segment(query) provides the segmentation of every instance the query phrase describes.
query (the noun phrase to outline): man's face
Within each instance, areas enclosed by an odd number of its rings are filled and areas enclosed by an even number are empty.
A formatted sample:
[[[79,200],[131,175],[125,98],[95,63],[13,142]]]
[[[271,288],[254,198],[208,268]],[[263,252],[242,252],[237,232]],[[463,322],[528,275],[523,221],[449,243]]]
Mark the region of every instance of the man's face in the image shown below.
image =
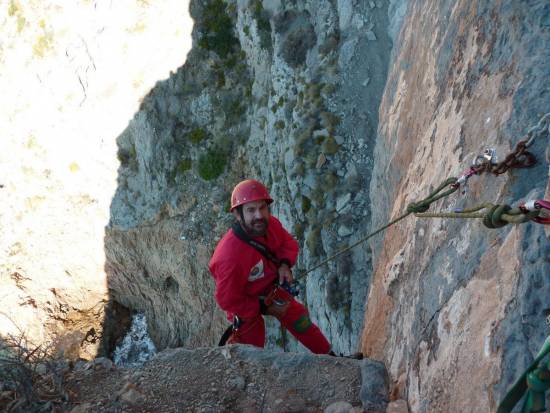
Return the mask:
[[[243,214],[241,219],[239,212],[235,210],[234,214],[238,220],[250,236],[262,236],[266,235],[270,214],[267,203],[264,199],[260,201],[255,201],[247,203],[242,206],[242,210]],[[244,223],[242,219],[242,218],[244,218]]]

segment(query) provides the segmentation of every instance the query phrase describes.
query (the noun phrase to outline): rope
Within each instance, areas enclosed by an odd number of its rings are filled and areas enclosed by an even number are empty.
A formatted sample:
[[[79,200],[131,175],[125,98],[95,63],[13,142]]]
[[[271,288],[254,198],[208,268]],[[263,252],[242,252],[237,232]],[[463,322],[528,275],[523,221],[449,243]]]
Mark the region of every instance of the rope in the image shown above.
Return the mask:
[[[505,204],[499,204],[485,203],[475,207],[456,212],[440,213],[417,213],[416,216],[422,218],[450,218],[454,219],[458,218],[467,219],[483,219],[483,223],[486,227],[491,229],[503,227],[508,224],[518,224],[527,222],[533,220],[539,216],[541,210],[537,209],[532,211],[526,211],[520,208],[513,208]],[[478,210],[487,209],[486,213],[476,213]]]
[[[498,406],[497,413],[510,413],[521,399],[527,393],[521,412],[523,413],[536,412],[545,412],[545,392],[550,389],[550,360],[543,362],[542,361],[550,352],[550,336],[548,336],[537,356],[511,388]]]
[[[413,213],[418,213],[427,211],[432,203],[453,193],[458,190],[459,186],[456,186],[457,178],[450,177],[442,183],[426,198],[416,203],[414,201],[408,205],[405,213],[389,222],[389,223],[383,226],[352,244],[332,255],[326,259],[301,273],[295,277],[295,281],[305,277],[314,270],[322,266],[355,247],[371,238],[400,221]],[[446,191],[442,192],[447,186],[451,186]]]
[[[514,168],[530,168],[537,162],[535,156],[526,150],[534,141],[538,137],[550,132],[550,112],[542,116],[537,125],[530,128],[524,138],[518,142],[515,149],[500,163],[496,163],[496,152],[490,149],[486,150],[484,156],[478,156],[474,164],[458,178],[451,177],[446,180],[425,199],[416,203],[410,203],[407,207],[405,213],[382,227],[364,237],[296,276],[295,279],[305,278],[308,274],[395,224],[413,213],[418,217],[435,218],[482,218],[485,226],[489,228],[499,228],[511,223],[516,224],[533,221],[543,224],[550,224],[550,218],[538,218],[540,205],[537,210],[527,210],[521,206],[517,209],[506,205],[491,204],[487,203],[471,209],[453,213],[425,213],[432,203],[451,194],[459,189],[461,185],[465,185],[470,177],[485,172],[490,172],[498,175]],[[486,214],[474,214],[481,209],[490,209]],[[540,200],[538,202],[548,203],[548,201]],[[549,209],[545,203],[542,208]],[[447,186],[451,187],[442,193]],[[479,157],[483,161],[478,163]]]

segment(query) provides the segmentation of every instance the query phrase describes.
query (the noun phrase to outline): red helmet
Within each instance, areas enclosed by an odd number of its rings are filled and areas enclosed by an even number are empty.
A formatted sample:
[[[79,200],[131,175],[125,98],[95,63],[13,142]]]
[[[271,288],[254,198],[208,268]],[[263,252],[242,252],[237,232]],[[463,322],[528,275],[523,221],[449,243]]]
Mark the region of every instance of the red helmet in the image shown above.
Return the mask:
[[[231,212],[235,208],[246,203],[261,200],[265,200],[269,204],[273,202],[266,187],[260,182],[256,180],[250,179],[249,180],[245,180],[236,185],[232,192],[231,201]]]

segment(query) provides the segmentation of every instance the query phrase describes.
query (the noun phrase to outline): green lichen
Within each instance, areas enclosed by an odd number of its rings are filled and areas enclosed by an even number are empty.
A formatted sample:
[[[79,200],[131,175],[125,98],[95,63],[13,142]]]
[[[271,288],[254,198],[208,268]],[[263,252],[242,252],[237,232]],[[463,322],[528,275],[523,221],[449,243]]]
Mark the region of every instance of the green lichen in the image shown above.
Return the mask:
[[[317,216],[317,210],[315,209],[311,209],[311,207],[305,215],[306,219],[309,224],[313,225],[317,224],[318,221]]]
[[[177,173],[183,173],[186,171],[190,170],[192,166],[192,160],[188,158],[184,158],[177,164],[176,169]]]
[[[207,132],[202,128],[195,128],[189,133],[188,138],[190,142],[194,144],[198,144],[204,140],[207,136]]]
[[[338,145],[333,136],[329,136],[329,137],[325,139],[322,145],[322,152],[328,155],[332,155],[338,152],[340,146]]]
[[[298,161],[295,163],[291,172],[294,178],[295,177],[303,177],[305,172],[305,168],[303,163]]]
[[[306,245],[312,255],[319,255],[320,251],[322,250],[321,241],[321,232],[320,228],[314,227],[309,233],[306,238]]]
[[[261,0],[254,0],[253,5],[252,3],[253,16],[256,22],[257,27],[260,37],[260,46],[264,49],[269,49],[271,46],[271,25],[267,13],[264,9]]]
[[[312,101],[316,101],[320,98],[321,94],[321,90],[323,86],[323,84],[313,83],[311,83],[307,85],[306,93],[307,91],[307,97]]]
[[[232,123],[240,119],[246,112],[247,106],[243,103],[241,98],[237,98],[231,102],[225,110],[226,117],[229,122]]]
[[[285,122],[282,120],[277,120],[274,125],[275,129],[280,130],[284,129],[285,127]]]
[[[201,178],[207,181],[214,179],[221,175],[224,171],[227,161],[227,152],[219,148],[211,148],[204,154],[199,157],[198,164],[198,173]]]
[[[246,63],[239,63],[236,67],[236,73],[239,78],[243,78],[246,74],[248,67]]]
[[[333,94],[336,90],[336,86],[333,84],[328,84],[323,87],[322,92],[325,96],[329,96]]]
[[[294,224],[293,229],[293,234],[295,238],[299,240],[303,237],[304,231],[304,226],[300,223],[298,222]]]
[[[311,200],[307,197],[303,195],[302,196],[302,210],[303,214],[305,214],[310,210],[311,206]]]
[[[234,69],[240,59],[238,55],[237,57],[237,54],[232,54],[228,56],[223,62],[224,67],[228,70],[230,70]]]
[[[296,132],[294,136],[294,148],[293,146],[294,155],[297,157],[304,155],[306,145],[312,135],[313,129],[313,125],[303,127],[300,131]],[[316,163],[316,158],[315,161]]]
[[[338,182],[338,177],[335,173],[331,172],[327,172],[323,177],[324,187],[324,189],[328,192],[332,191],[336,186]]]
[[[134,144],[129,149],[124,148],[119,148],[117,152],[117,157],[122,167],[126,167],[135,170],[138,168],[137,155]]]
[[[226,81],[225,74],[224,72],[220,70],[215,72],[216,80],[217,87],[220,89],[224,87],[225,87]]]
[[[258,122],[260,129],[264,129],[266,125],[267,121],[266,117],[265,116],[261,116],[258,121]]]
[[[221,0],[211,0],[205,7],[202,22],[203,34],[199,41],[199,46],[205,49],[213,51],[218,54],[221,58],[226,58],[228,54],[232,52],[239,44],[238,40],[233,33],[233,24],[231,19],[227,13],[225,3]]]
[[[316,208],[321,208],[324,206],[324,202],[325,194],[326,194],[325,190],[318,182],[314,191],[313,191],[311,195],[311,199],[313,204]]]
[[[328,129],[330,133],[334,133],[335,128],[339,125],[341,121],[340,117],[330,112],[324,111],[320,113],[320,122],[323,127]]]
[[[304,152],[303,157],[305,164],[308,168],[313,168],[316,166],[319,155],[319,153],[315,150],[310,150],[312,149],[305,151]]]
[[[335,51],[339,43],[340,38],[339,34],[331,34],[331,35],[327,37],[325,41],[319,48],[319,53],[323,56]]]

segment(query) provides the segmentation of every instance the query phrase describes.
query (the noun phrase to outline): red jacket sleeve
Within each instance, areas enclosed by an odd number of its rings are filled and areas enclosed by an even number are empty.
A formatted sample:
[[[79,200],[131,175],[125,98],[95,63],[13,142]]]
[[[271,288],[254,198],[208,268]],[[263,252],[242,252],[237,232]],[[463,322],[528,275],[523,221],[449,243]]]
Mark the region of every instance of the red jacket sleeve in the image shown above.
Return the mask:
[[[295,265],[299,250],[299,246],[297,241],[292,236],[282,225],[279,220],[273,217],[273,222],[277,229],[277,234],[282,240],[281,244],[274,252],[277,257],[282,260],[287,260],[291,263],[291,267]]]
[[[220,261],[211,270],[214,275],[216,285],[215,298],[220,307],[226,311],[237,315],[242,318],[251,318],[256,316],[260,313],[259,302],[258,298],[250,296],[246,294],[246,287],[248,280],[248,274],[239,266],[237,262],[225,261]]]

